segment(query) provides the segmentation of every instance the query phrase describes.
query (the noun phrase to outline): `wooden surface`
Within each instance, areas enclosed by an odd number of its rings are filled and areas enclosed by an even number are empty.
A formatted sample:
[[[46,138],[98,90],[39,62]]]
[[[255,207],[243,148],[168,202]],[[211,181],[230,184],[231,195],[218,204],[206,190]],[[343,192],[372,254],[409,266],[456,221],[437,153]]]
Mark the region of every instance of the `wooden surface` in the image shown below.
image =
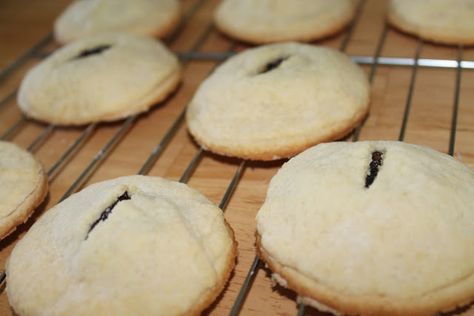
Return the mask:
[[[209,73],[216,63],[212,61],[191,61],[185,64],[184,80],[178,92],[168,100],[137,119],[131,129],[86,182],[91,183],[119,176],[137,173],[141,166],[189,101],[199,84]],[[268,183],[283,162],[247,163],[242,177],[225,211],[226,218],[234,229],[239,243],[239,256],[235,270],[224,293],[206,313],[214,315],[228,314],[255,255],[254,247],[255,215],[264,199]],[[431,147],[448,153],[455,94],[456,70],[419,68],[405,134],[405,141]],[[65,0],[46,1],[40,0],[0,0],[0,70],[5,67],[50,31],[55,18],[69,2]],[[376,139],[397,140],[399,136],[413,68],[378,66],[373,83],[371,112],[360,133],[360,140]],[[12,248],[42,212],[55,204],[114,133],[122,126],[122,121],[111,124],[101,124],[75,156],[51,182],[49,198],[28,222],[0,243],[0,267],[2,267]],[[296,315],[295,294],[280,288],[273,289],[266,270],[260,268],[241,312],[242,315]],[[205,153],[188,184],[199,190],[216,203],[220,201],[240,161]],[[454,156],[474,167],[474,70],[463,70]],[[362,8],[361,15],[347,48],[348,54],[373,56],[383,29],[386,1],[367,0]],[[178,180],[181,176],[198,149],[189,136],[184,122],[148,174]],[[200,7],[185,24],[183,30],[170,46],[177,53],[191,50],[200,37],[211,25],[212,12],[218,2],[214,0],[182,0],[185,13],[196,5]],[[35,152],[47,171],[81,133],[84,128],[57,128]],[[384,47],[381,56],[413,57],[417,46],[416,39],[389,29]],[[10,140],[25,148],[48,126],[28,120]],[[0,83],[0,100],[15,90],[25,72],[41,58],[33,58]],[[211,29],[199,51],[224,52],[233,47],[233,42]],[[0,135],[22,116],[13,99],[0,107]],[[425,58],[437,58],[456,59],[458,52],[456,48],[424,44],[421,55]],[[5,291],[0,296],[0,315],[11,315]],[[339,35],[317,43],[339,48],[344,35]],[[464,60],[474,60],[474,49],[464,49]],[[54,50],[58,45],[50,44],[44,51]],[[307,314],[324,315],[308,308]],[[246,49],[244,45],[237,44],[236,50]],[[371,66],[363,66],[369,75]],[[474,311],[465,314],[474,315]]]

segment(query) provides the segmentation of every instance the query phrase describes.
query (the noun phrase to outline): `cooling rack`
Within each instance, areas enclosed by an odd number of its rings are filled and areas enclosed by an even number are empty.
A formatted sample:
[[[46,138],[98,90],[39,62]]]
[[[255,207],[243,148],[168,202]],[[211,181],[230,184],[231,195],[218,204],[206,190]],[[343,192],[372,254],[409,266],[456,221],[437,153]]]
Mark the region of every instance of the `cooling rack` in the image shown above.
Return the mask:
[[[39,123],[23,117],[17,108],[15,99],[19,81],[26,71],[57,48],[50,33],[18,57],[0,71],[0,138],[14,142],[34,153],[44,164],[49,177],[50,194],[48,199],[28,222],[0,244],[0,268],[2,268],[14,244],[39,216],[45,210],[90,183],[127,174],[145,174],[161,176],[190,184],[202,192],[221,207],[234,230],[239,244],[239,255],[235,270],[223,294],[205,313],[213,315],[326,315],[299,304],[294,293],[280,287],[272,288],[269,272],[256,256],[254,247],[255,215],[264,199],[268,182],[284,161],[268,162],[253,162],[216,156],[198,147],[187,134],[184,119],[185,107],[199,84],[219,63],[249,46],[233,41],[219,34],[212,25],[212,12],[219,0],[183,0],[184,16],[182,26],[165,41],[179,57],[184,66],[184,82],[175,94],[146,114],[130,117],[121,122],[93,124],[81,127],[67,128]],[[384,23],[386,1],[374,0],[360,0],[357,16],[352,25],[343,33],[316,43],[339,49],[347,53],[365,69],[372,84],[371,113],[367,120],[344,140],[349,141],[372,139],[401,140],[424,145],[451,154],[469,165],[474,166],[474,49],[433,45],[393,30]],[[5,292],[0,295],[0,315],[11,314]],[[465,315],[474,315],[470,310]]]

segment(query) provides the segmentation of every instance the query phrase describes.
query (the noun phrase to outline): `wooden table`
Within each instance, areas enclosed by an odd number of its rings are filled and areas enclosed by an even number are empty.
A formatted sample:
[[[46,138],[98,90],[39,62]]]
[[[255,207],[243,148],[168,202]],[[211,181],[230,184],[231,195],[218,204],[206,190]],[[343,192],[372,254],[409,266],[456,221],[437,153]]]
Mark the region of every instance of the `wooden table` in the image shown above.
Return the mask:
[[[53,42],[47,43],[0,81],[0,134],[23,147],[31,149],[49,172],[65,153],[68,147],[77,145],[76,149],[60,168],[56,168],[50,179],[50,196],[30,220],[0,244],[0,268],[4,264],[13,246],[44,211],[58,202],[76,180],[78,185],[73,190],[101,180],[137,173],[155,148],[161,144],[156,161],[149,164],[149,174],[179,180],[194,157],[197,163],[187,182],[218,204],[224,195],[232,178],[239,180],[225,211],[225,216],[235,231],[239,244],[238,262],[225,292],[207,312],[213,315],[228,314],[255,257],[254,242],[255,223],[254,217],[265,197],[268,182],[281,165],[282,161],[264,163],[248,162],[220,157],[200,150],[187,133],[185,123],[177,120],[201,81],[207,76],[224,52],[241,50],[247,47],[222,36],[212,26],[212,12],[219,0],[181,0],[187,17],[181,31],[169,44],[172,50],[189,57],[189,52],[203,52],[203,59],[184,59],[184,80],[178,92],[165,102],[153,108],[149,113],[121,122],[74,128],[55,127],[23,119],[18,109],[13,95],[24,73],[58,46]],[[362,3],[359,16],[349,37],[347,32],[317,43],[337,48],[344,46],[347,53],[354,56],[403,57],[402,61],[412,62],[418,50],[422,59],[451,59],[452,68],[430,68],[422,66],[388,66],[394,59],[379,59],[377,64],[363,66],[373,81],[371,112],[360,131],[359,140],[379,139],[392,140],[401,139],[452,154],[467,164],[474,166],[474,70],[457,68],[458,48],[424,44],[420,46],[419,40],[385,27],[384,16],[387,1],[367,0]],[[4,69],[51,31],[53,20],[69,2],[65,0],[48,1],[36,0],[0,0],[0,69]],[[241,315],[296,315],[295,293],[281,288],[272,289],[268,270],[260,266],[241,311]],[[0,315],[11,315],[11,310],[4,291],[0,296]],[[474,61],[474,49],[464,49],[462,59]],[[306,314],[323,315],[313,310],[306,309]],[[175,123],[176,132],[169,132]],[[352,134],[347,140],[354,140]],[[467,67],[473,64],[463,63]]]

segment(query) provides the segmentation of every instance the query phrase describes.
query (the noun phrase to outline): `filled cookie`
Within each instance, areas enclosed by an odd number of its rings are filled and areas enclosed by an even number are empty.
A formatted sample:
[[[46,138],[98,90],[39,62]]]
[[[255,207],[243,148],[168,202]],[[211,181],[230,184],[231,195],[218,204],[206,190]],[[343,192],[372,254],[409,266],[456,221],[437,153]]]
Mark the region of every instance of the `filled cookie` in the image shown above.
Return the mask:
[[[474,299],[474,236],[474,171],[449,156],[424,147],[399,142],[381,141],[352,143],[343,142],[322,144],[309,149],[292,159],[281,168],[271,181],[266,199],[257,216],[257,246],[260,255],[273,272],[274,279],[280,284],[297,292],[303,302],[319,309],[346,315],[433,315],[438,312],[451,310],[468,303]]]
[[[183,184],[155,177],[129,176],[94,184],[68,198],[45,213],[16,245],[11,254],[6,267],[8,300],[15,311],[21,316],[36,315],[197,315],[212,303],[222,290],[233,268],[236,254],[236,244],[232,230],[224,219],[222,211],[201,194]]]
[[[215,153],[255,160],[272,160],[292,156],[317,143],[338,139],[349,133],[368,114],[370,86],[363,71],[345,55],[332,49],[297,43],[282,43],[269,45],[247,50],[233,57],[221,65],[201,85],[189,105],[186,115],[189,131],[202,146]]]
[[[57,41],[64,44],[78,39],[102,33],[117,32],[129,33],[138,35],[159,37],[162,38],[171,33],[176,27],[180,20],[180,4],[178,0],[89,0],[85,1],[77,0],[70,4],[68,8],[59,16],[55,22],[54,29],[54,34]]]
[[[455,44],[474,45],[474,0],[391,0],[388,15],[388,20],[390,24],[403,31],[427,40],[444,44],[457,45]]]
[[[25,222],[30,216],[38,205],[43,201],[48,191],[48,187],[47,178],[40,162],[30,153],[9,142],[0,141],[0,240],[15,230],[18,225]]]
[[[18,101],[21,110],[28,116],[39,120],[61,125],[77,125],[101,121],[111,121],[120,119],[130,115],[146,111],[155,104],[163,100],[176,89],[181,77],[180,65],[176,57],[162,44],[154,39],[121,34],[108,34],[95,36],[77,41],[60,49],[29,71],[20,86]]]
[[[353,18],[355,14],[355,1],[351,0],[261,0],[257,1],[251,0],[224,0],[220,5],[215,13],[214,20],[219,30],[228,35],[239,40],[254,43],[266,43],[288,41],[310,41],[329,36],[343,29]]]

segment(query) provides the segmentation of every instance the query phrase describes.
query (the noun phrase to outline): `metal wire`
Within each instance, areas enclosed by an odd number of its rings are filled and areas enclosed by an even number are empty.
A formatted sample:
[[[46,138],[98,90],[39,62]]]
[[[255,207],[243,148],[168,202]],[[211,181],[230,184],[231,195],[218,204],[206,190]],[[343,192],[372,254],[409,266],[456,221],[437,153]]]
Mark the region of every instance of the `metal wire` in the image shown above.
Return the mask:
[[[229,314],[231,316],[235,316],[239,315],[241,309],[243,304],[254,281],[256,275],[258,271],[258,268],[261,262],[259,257],[260,256],[256,255],[252,263],[244,281],[236,299]]]
[[[240,180],[245,169],[246,164],[246,160],[242,160],[233,177],[231,181],[224,194],[224,195],[219,204],[219,208],[223,210],[225,210],[230,199],[230,198],[233,194]]]
[[[439,59],[420,58],[418,61],[418,67],[427,68],[448,68],[455,69],[459,67],[459,64],[457,60]],[[383,66],[392,66],[409,67],[414,66],[415,62],[414,58],[388,57],[379,57],[377,60],[377,64]],[[371,56],[352,56],[352,60],[357,63],[363,65],[371,65],[375,63],[375,58]],[[461,61],[460,66],[463,69],[474,69],[474,61]]]
[[[171,140],[181,125],[184,119],[185,114],[185,110],[183,110],[178,117],[171,126],[169,130],[167,131],[162,139],[155,147],[143,165],[138,172],[139,175],[144,175],[149,173],[152,168],[166,146]]]
[[[138,174],[147,174],[153,166],[156,161],[161,154],[165,147],[171,140],[181,125],[184,120],[185,115],[186,111],[186,107],[185,107],[162,139],[156,146],[144,164],[139,171]],[[193,48],[194,51],[203,44],[205,40],[209,35],[213,28],[214,27],[210,24],[206,30],[198,40]],[[192,171],[195,166],[191,165],[187,167],[187,172],[181,177],[183,181],[181,182],[187,182],[186,177],[191,176]],[[196,165],[199,162],[200,156],[203,150],[201,147],[194,160]],[[236,43],[234,42],[230,45],[229,51],[235,50]],[[182,57],[183,60],[187,61],[186,58]],[[216,64],[211,71],[218,65]]]
[[[364,0],[359,0],[356,11],[355,16],[348,29],[345,33],[343,39],[339,48],[340,51],[345,52],[352,36],[353,35],[353,31],[359,20],[364,6],[366,1]]]
[[[351,59],[355,62],[361,65],[372,65],[376,62],[378,66],[409,67],[414,66],[415,62],[414,58],[398,57],[390,57],[378,56],[377,62],[374,56],[350,55]],[[229,58],[236,54],[235,52],[175,52],[180,58],[185,59],[209,61],[221,61]],[[454,69],[458,68],[458,60],[442,59],[420,58],[418,61],[418,67],[423,68],[441,68]],[[460,64],[462,69],[474,69],[474,61],[462,60]]]
[[[27,150],[33,153],[47,140],[54,130],[55,126],[53,125],[49,125],[39,134],[27,148]]]
[[[79,136],[68,148],[63,154],[53,165],[47,172],[48,178],[50,183],[57,176],[59,172],[70,160],[74,155],[82,146],[89,138],[95,130],[97,124],[91,124],[84,130],[82,132]]]
[[[113,150],[123,138],[127,133],[133,125],[137,118],[137,115],[133,115],[126,120],[119,129],[112,137],[99,151],[94,157],[83,171],[73,183],[66,192],[61,198],[59,202],[64,200],[77,190],[81,188],[88,179],[92,176],[94,172],[100,165],[103,161]]]
[[[456,82],[454,99],[452,119],[450,136],[449,149],[448,153],[452,156],[454,155],[455,144],[456,138],[457,122],[459,107],[460,92],[461,82],[462,68],[460,67],[460,63],[462,59],[463,55],[463,48],[461,45],[458,50],[458,57],[457,59],[458,65],[456,73]]]
[[[6,104],[12,99],[15,97],[18,91],[17,89],[15,90],[14,91],[10,93],[0,101],[0,108]]]
[[[305,305],[303,303],[299,303],[298,306],[298,310],[297,315],[300,316],[304,316],[305,314]]]
[[[13,71],[25,63],[29,59],[35,55],[35,53],[51,42],[53,38],[52,32],[51,32],[41,39],[23,54],[7,66],[0,71],[0,83],[4,81],[9,75]]]
[[[183,183],[187,183],[189,180],[196,167],[200,161],[204,152],[204,150],[201,146],[196,154],[195,154],[190,163],[187,167],[179,180],[179,182]]]
[[[0,136],[0,140],[5,140],[3,141],[10,140],[27,122],[24,116],[21,116],[17,121]]]
[[[405,108],[399,135],[399,141],[403,141],[405,137],[406,127],[408,122],[409,114],[411,110],[412,101],[414,90],[417,75],[418,67],[418,61],[421,54],[422,49],[423,45],[423,41],[419,38],[417,47],[415,53],[415,63],[412,68],[412,73],[408,92],[406,102]]]
[[[379,58],[384,45],[388,30],[388,26],[385,22],[380,38],[379,38],[377,46],[371,67],[369,77],[369,81],[372,85],[373,80],[374,80],[378,64],[379,64]],[[358,141],[359,139],[361,130],[364,124],[364,122],[362,122],[362,123],[358,125],[354,131],[353,136],[353,141]]]

